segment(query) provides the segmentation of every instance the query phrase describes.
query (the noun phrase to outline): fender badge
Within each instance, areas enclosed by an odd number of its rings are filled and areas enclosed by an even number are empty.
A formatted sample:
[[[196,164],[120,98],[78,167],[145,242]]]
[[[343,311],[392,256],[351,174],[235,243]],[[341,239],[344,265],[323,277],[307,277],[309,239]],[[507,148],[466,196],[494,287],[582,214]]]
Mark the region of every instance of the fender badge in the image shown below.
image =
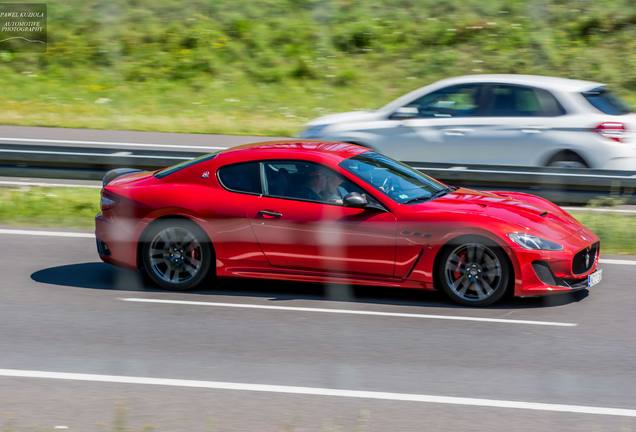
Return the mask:
[[[209,171],[204,171],[201,176],[201,178],[205,178],[205,179],[209,178]]]

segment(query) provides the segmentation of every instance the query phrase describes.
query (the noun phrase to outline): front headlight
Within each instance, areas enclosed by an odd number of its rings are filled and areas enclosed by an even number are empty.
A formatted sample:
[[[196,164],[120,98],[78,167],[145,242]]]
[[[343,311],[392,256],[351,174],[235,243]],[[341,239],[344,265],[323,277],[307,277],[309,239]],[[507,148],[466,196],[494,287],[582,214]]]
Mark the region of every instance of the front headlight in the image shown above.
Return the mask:
[[[311,139],[320,138],[323,130],[325,129],[327,125],[318,125],[314,126],[311,126],[304,130],[300,135],[301,138]]]
[[[527,233],[521,232],[517,232],[508,234],[508,237],[514,242],[522,247],[526,249],[533,250],[546,250],[557,251],[563,249],[562,245]]]

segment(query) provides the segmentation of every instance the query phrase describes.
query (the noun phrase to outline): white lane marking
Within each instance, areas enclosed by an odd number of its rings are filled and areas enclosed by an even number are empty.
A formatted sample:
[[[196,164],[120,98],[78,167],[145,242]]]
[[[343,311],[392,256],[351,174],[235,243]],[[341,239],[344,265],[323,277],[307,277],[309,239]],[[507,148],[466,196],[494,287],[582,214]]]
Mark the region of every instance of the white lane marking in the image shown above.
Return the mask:
[[[630,260],[610,259],[600,259],[599,262],[603,264],[627,265],[629,265],[633,266],[636,265],[636,260]]]
[[[0,181],[0,186],[21,186],[44,187],[55,187],[82,188],[97,189],[101,189],[101,186],[97,185],[76,184],[58,183],[37,182],[23,181]]]
[[[11,235],[43,236],[56,237],[79,238],[93,238],[96,236],[92,233],[69,232],[59,231],[47,231],[31,230],[9,229],[0,229],[0,234]]]
[[[631,409],[578,405],[574,405],[475,398],[445,396],[420,394],[340,389],[312,387],[228,382],[197,380],[144,377],[43,371],[11,369],[0,369],[0,376],[9,377],[50,379],[95,382],[150,385],[193,388],[290,394],[384,400],[486,407],[518,409],[585,414],[603,415],[627,417],[636,417],[636,410]]]
[[[148,155],[138,155],[132,154],[123,156],[115,154],[96,153],[80,152],[58,151],[23,150],[4,149],[0,148],[0,152],[11,153],[41,154],[52,155],[88,156],[93,157],[117,157],[140,158],[165,159],[173,160],[189,160],[194,159],[191,157],[166,156]]]
[[[460,316],[437,315],[406,313],[385,312],[362,310],[334,309],[265,305],[234,303],[227,303],[163,299],[143,298],[120,298],[120,300],[132,302],[174,304],[185,305],[255,309],[307,312],[342,314],[392,317],[434,319],[483,322],[496,323],[519,324],[547,326],[573,327],[578,325],[574,323],[521,320]]]
[[[44,139],[26,138],[20,138],[0,137],[0,141],[13,141],[22,142],[45,143],[70,144],[82,144],[108,146],[119,146],[136,147],[171,148],[182,149],[186,148],[191,149],[218,150],[230,148],[229,147],[211,146],[181,145],[160,144],[144,143],[117,142],[97,141],[69,140]]]
[[[604,208],[606,207],[599,208],[577,207],[561,207],[565,210],[570,211],[590,212],[609,213],[635,214],[636,214],[636,210],[620,209]]]

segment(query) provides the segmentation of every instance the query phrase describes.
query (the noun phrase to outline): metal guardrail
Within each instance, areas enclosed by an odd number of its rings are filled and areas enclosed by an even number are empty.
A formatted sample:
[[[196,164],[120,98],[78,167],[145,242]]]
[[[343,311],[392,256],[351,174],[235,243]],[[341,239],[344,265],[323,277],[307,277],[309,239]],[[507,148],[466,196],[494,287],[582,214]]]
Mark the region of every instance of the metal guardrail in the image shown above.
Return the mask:
[[[614,195],[623,197],[628,204],[636,204],[636,171],[615,171],[580,169],[564,169],[505,166],[441,164],[437,163],[405,162],[417,169],[452,185],[471,187],[481,189],[524,191],[540,195],[561,204],[583,204],[596,197]],[[0,144],[0,176],[9,176],[95,180],[100,179],[106,171],[113,168],[126,167],[145,169],[156,169],[174,164],[202,154],[197,152],[184,152],[152,150],[120,150],[114,149],[70,147],[12,144]]]

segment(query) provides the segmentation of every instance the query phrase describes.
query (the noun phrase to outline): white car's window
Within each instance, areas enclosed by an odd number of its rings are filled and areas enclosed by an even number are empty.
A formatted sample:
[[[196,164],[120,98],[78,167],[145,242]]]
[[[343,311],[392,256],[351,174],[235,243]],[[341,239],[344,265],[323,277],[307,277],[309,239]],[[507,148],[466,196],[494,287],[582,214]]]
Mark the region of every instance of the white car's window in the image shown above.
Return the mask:
[[[501,85],[490,86],[487,96],[489,102],[485,111],[485,115],[496,117],[532,117],[539,116],[550,117],[564,114],[564,110],[553,95],[545,90],[536,88],[514,85]]]
[[[632,112],[631,108],[624,102],[605,87],[598,87],[598,88],[588,91],[582,93],[586,100],[596,109],[606,114],[613,115],[624,115]]]
[[[479,115],[479,100],[482,86],[478,84],[465,84],[447,87],[425,95],[406,105],[408,107],[413,107],[417,108],[419,117],[429,118],[432,117],[463,117]]]

